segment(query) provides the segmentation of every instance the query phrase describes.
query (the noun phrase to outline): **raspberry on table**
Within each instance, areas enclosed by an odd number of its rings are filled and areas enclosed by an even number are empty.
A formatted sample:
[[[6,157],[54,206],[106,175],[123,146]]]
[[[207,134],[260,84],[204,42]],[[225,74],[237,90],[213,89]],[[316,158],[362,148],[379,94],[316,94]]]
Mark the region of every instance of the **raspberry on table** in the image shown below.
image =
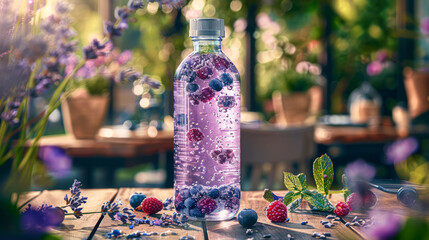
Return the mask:
[[[270,203],[266,210],[266,214],[268,219],[273,222],[285,222],[287,218],[287,208],[285,204],[282,201],[278,200]]]
[[[154,214],[162,210],[163,209],[163,205],[161,201],[153,197],[148,198],[144,199],[141,205],[142,209],[142,211],[150,215],[153,214]]]
[[[347,216],[349,214],[350,210],[349,205],[348,207],[347,203],[343,202],[338,202],[340,203],[337,203],[335,207],[334,212],[337,216],[342,217]]]
[[[349,195],[347,199],[347,203],[350,208],[352,211],[356,211],[362,209],[368,209],[375,205],[377,201],[377,197],[376,196],[372,191],[368,190],[366,190],[362,197],[359,193],[356,193],[356,192]]]
[[[200,141],[204,139],[204,135],[203,134],[199,129],[193,128],[188,131],[187,136],[189,141],[194,141],[196,142]]]
[[[217,205],[216,201],[212,199],[207,197],[203,197],[198,201],[197,206],[201,211],[203,213],[208,214],[212,213],[216,208],[217,210]]]

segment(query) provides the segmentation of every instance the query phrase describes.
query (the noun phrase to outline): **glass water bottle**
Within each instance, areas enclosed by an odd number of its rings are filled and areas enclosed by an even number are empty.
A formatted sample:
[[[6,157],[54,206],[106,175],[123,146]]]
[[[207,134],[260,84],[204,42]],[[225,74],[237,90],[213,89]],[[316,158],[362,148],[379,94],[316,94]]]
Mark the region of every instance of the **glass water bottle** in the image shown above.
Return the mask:
[[[191,220],[225,220],[233,218],[240,206],[240,79],[238,71],[232,62],[226,57],[221,48],[221,41],[225,35],[223,19],[190,19],[190,36],[193,42],[193,52],[182,61],[177,70],[174,79],[174,122],[175,197],[174,195],[176,212],[186,214]]]

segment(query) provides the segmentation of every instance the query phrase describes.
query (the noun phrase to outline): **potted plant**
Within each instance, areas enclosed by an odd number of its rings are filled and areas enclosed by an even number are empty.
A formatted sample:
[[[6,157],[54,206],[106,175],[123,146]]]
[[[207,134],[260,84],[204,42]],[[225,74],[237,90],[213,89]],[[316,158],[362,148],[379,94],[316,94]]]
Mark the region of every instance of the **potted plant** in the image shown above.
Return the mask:
[[[62,99],[62,105],[61,103],[64,126],[67,133],[72,135],[78,139],[89,139],[94,138],[97,134],[104,121],[108,106],[109,100],[109,96],[110,80],[102,76],[95,76],[95,77],[81,81],[75,81],[74,84],[76,89],[72,91],[69,97]]]
[[[276,123],[279,125],[288,125],[303,124],[309,115],[312,102],[309,90],[316,85],[315,76],[309,71],[298,71],[294,69],[289,69],[278,73],[278,84],[277,90],[273,92],[272,97],[273,106],[276,118]],[[306,62],[306,64],[312,64],[307,62]]]

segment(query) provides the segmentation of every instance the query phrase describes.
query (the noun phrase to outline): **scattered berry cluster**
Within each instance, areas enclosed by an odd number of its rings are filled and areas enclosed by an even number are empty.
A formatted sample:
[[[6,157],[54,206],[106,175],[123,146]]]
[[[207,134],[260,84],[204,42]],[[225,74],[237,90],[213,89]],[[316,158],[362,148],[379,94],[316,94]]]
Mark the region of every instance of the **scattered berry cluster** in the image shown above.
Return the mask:
[[[231,164],[234,158],[234,153],[232,149],[221,149],[219,150],[215,150],[211,152],[211,155],[212,159],[221,164],[225,164],[227,162]]]
[[[175,202],[174,200],[176,210],[180,213],[185,213],[192,217],[197,218],[203,218],[209,214],[214,214],[218,212],[215,210],[224,209],[233,212],[237,211],[240,205],[240,189],[236,187],[229,185],[224,185],[218,188],[214,187],[204,187],[200,185],[195,185],[190,188],[185,188],[178,190],[176,190],[175,195]]]

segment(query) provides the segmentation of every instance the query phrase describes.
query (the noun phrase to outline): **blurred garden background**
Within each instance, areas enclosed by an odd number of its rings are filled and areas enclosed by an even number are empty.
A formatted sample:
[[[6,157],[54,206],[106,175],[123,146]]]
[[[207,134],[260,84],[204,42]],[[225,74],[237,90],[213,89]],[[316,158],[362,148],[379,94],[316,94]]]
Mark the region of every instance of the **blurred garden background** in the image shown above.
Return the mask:
[[[109,187],[128,186],[151,187],[172,187],[173,152],[172,131],[174,127],[172,81],[177,66],[192,50],[192,42],[188,35],[188,23],[191,18],[221,18],[225,20],[225,37],[222,43],[223,51],[237,67],[241,75],[242,107],[242,153],[242,184],[244,189],[261,189],[270,184],[274,189],[283,188],[281,171],[308,171],[315,156],[328,152],[340,172],[349,163],[359,159],[369,162],[377,169],[377,179],[394,179],[393,183],[407,180],[419,184],[428,183],[429,131],[429,2],[422,0],[323,0],[234,0],[230,1],[190,0],[180,9],[151,0],[145,8],[136,11],[121,38],[114,39],[118,58],[107,67],[114,70],[121,57],[129,60],[128,65],[160,82],[161,86],[155,90],[136,82],[131,85],[105,85],[94,80],[93,89],[105,89],[108,96],[107,107],[103,125],[95,137],[74,138],[72,130],[68,130],[64,118],[64,105],[50,114],[47,127],[41,140],[41,146],[58,146],[38,155],[41,164],[54,155],[56,162],[63,155],[63,168],[70,170],[56,174],[44,168],[35,168],[32,189],[67,187],[72,178],[80,178],[86,187]],[[115,19],[115,7],[127,4],[126,0],[70,0],[72,25],[79,46],[87,46],[94,38],[103,39],[103,21]],[[36,118],[44,110],[56,88],[30,99],[28,119]],[[267,155],[263,148],[253,149],[254,144],[264,144],[263,139],[279,139],[280,144]],[[53,15],[55,0],[45,0],[39,12],[40,19]],[[392,151],[402,154],[399,160],[393,160],[388,155]],[[11,162],[1,167],[7,178]],[[11,146],[13,138],[2,145]],[[33,1],[29,1],[29,8],[34,7]]]

